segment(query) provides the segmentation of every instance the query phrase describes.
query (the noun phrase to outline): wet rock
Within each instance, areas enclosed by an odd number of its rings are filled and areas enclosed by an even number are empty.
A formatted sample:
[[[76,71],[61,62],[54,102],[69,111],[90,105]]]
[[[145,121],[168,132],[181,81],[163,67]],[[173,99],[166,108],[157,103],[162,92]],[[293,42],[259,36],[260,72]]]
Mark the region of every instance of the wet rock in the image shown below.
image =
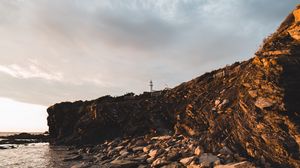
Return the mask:
[[[0,149],[8,149],[8,147],[0,146]]]

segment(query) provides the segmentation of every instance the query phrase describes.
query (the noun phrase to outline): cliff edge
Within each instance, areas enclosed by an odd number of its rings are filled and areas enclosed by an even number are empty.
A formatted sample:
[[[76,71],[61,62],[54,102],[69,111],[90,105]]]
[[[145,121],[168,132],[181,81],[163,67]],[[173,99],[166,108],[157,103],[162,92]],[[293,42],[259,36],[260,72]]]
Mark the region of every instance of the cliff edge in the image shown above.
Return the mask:
[[[300,154],[299,149],[300,141],[300,11],[299,5],[285,20],[274,34],[265,39],[261,47],[250,60],[228,66],[205,74],[188,82],[182,84],[172,89],[154,93],[145,93],[137,96],[130,94],[114,98],[109,96],[102,97],[96,100],[83,102],[79,101],[73,103],[67,102],[56,104],[48,108],[48,117],[49,133],[53,143],[60,144],[75,144],[96,143],[106,139],[111,139],[117,137],[127,137],[148,134],[181,134],[188,137],[196,137],[206,150],[214,152],[226,146],[231,150],[256,160],[264,160],[277,167],[300,167]]]

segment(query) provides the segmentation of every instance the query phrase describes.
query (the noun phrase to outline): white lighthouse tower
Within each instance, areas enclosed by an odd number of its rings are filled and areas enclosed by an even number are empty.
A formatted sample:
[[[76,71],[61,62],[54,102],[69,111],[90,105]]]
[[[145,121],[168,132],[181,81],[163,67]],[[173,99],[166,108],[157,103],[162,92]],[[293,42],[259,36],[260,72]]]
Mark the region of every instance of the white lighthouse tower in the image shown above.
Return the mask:
[[[153,82],[154,81],[150,80],[150,86],[149,84],[150,88],[150,91],[152,94],[153,90]]]

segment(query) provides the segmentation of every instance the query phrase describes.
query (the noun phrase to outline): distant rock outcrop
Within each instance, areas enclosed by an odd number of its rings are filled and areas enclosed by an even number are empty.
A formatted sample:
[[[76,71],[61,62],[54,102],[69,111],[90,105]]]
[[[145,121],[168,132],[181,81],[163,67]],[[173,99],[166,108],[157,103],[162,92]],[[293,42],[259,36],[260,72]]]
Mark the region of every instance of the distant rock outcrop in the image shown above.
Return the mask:
[[[92,101],[56,104],[48,108],[49,118],[48,116],[49,133],[54,143],[73,144],[98,142],[102,140],[122,136],[131,136],[157,132],[162,133],[170,131],[190,137],[198,137],[205,150],[213,152],[219,150],[226,146],[232,151],[257,160],[268,162],[277,167],[300,167],[300,154],[299,150],[300,142],[300,17],[300,10],[298,6],[286,19],[274,34],[268,37],[252,59],[223,68],[203,75],[197,78],[154,96],[148,93],[137,96],[123,96],[114,98],[107,96]]]

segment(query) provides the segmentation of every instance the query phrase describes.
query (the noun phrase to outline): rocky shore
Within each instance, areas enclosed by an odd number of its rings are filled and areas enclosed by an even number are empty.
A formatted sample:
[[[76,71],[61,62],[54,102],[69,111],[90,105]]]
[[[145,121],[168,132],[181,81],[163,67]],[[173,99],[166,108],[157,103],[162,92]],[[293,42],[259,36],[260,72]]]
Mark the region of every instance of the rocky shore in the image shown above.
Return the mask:
[[[211,167],[220,168],[255,168],[254,164],[266,167],[270,167],[269,163],[262,161],[256,162],[255,164],[250,162],[247,158],[231,151],[228,147],[224,146],[216,151],[215,153],[207,153],[203,148],[200,140],[196,138],[191,138],[180,135],[166,135],[160,136],[146,135],[144,136],[124,138],[119,138],[109,141],[105,141],[104,143],[93,146],[82,147],[76,152],[72,152],[69,157],[65,158],[64,161],[71,161],[78,160],[78,164],[74,164],[73,168],[93,167],[94,168],[145,168],[152,167],[175,168],[182,168],[186,167],[191,168],[207,168]]]
[[[36,143],[49,142],[49,138],[47,134],[35,134],[23,133],[19,133],[21,134],[17,134],[8,136],[0,136],[0,145],[10,144],[7,146],[0,146],[0,149],[15,148],[14,144],[15,145],[22,144]]]
[[[54,145],[70,145],[83,146],[90,143],[90,147],[81,148],[78,154],[65,160],[80,159],[85,159],[87,153],[93,158],[83,162],[81,166],[89,165],[107,167],[159,167],[164,166],[183,167],[221,167],[222,163],[228,165],[222,167],[251,167],[255,166],[268,167],[296,168],[300,166],[300,59],[300,5],[283,21],[275,33],[266,38],[260,48],[251,59],[243,62],[237,62],[231,65],[205,74],[171,89],[138,95],[128,94],[118,97],[105,96],[95,100],[88,101],[66,102],[56,104],[48,108],[48,121],[50,142]],[[157,137],[155,135],[173,135]]]

